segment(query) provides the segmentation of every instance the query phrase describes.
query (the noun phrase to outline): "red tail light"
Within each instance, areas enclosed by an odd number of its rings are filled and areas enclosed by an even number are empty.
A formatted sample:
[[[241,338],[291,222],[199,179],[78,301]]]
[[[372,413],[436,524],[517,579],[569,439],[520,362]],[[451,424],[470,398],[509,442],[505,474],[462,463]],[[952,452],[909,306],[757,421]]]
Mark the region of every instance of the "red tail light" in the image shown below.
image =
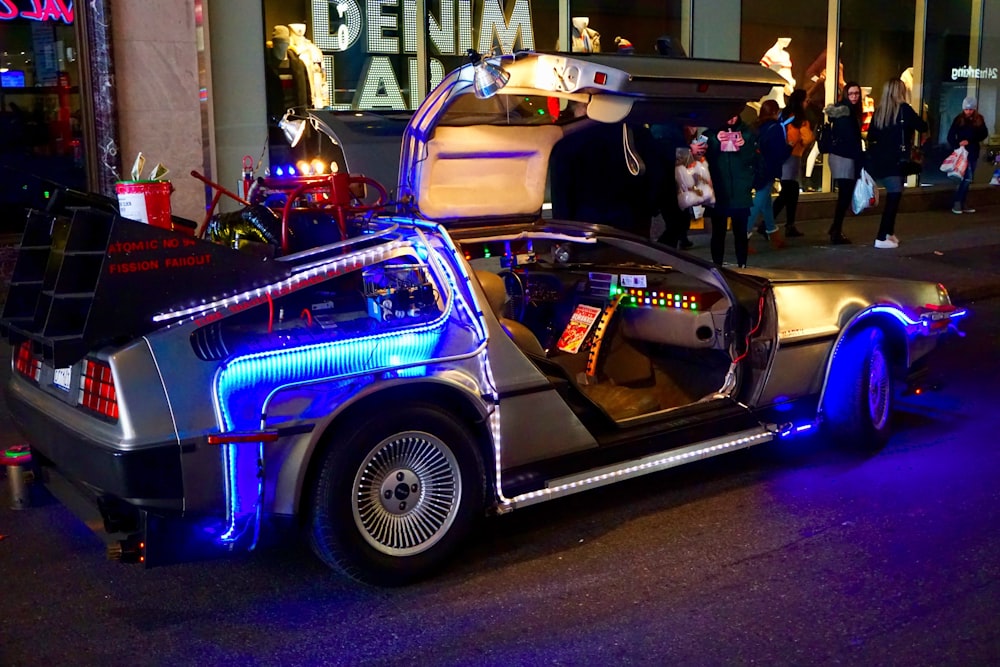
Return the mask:
[[[17,349],[14,365],[16,370],[23,375],[37,382],[40,376],[41,364],[41,360],[35,358],[32,352],[31,344],[28,340],[20,344]]]
[[[81,405],[86,408],[112,419],[117,419],[119,414],[114,383],[110,366],[104,363],[86,359],[83,363],[83,372],[81,392]]]

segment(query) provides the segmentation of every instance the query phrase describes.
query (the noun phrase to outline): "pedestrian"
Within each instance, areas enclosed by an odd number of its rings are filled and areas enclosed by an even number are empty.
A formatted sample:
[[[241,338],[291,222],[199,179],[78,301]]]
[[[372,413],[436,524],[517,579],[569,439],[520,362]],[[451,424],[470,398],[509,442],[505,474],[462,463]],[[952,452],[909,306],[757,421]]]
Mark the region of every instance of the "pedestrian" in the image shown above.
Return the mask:
[[[881,98],[874,113],[868,133],[868,150],[866,154],[865,168],[886,190],[885,203],[877,235],[873,245],[877,248],[888,249],[899,247],[899,240],[895,234],[895,221],[901,200],[904,180],[903,165],[909,161],[915,132],[920,133],[927,131],[928,125],[908,103],[908,91],[904,83],[898,79],[891,79],[884,84]]]
[[[863,152],[861,130],[862,108],[862,93],[860,84],[852,81],[845,84],[843,98],[839,103],[827,106],[824,111],[830,120],[832,137],[829,159],[830,172],[838,192],[833,221],[828,231],[831,244],[850,244],[850,239],[843,234],[843,224],[846,213],[851,204],[854,188],[862,167]]]
[[[988,130],[984,118],[978,111],[978,105],[975,97],[969,96],[963,100],[962,112],[956,116],[952,123],[947,136],[947,141],[952,150],[956,150],[960,147],[964,147],[968,153],[968,165],[964,175],[959,183],[954,196],[952,207],[952,212],[956,214],[968,213],[975,213],[975,209],[966,207],[966,199],[969,187],[974,177],[974,170],[980,154],[980,143],[988,137]]]
[[[674,248],[688,249],[695,245],[688,238],[692,212],[690,208],[682,208],[678,202],[678,185],[674,177],[676,164],[681,161],[685,164],[703,157],[705,152],[705,142],[697,140],[697,128],[685,126],[678,123],[658,123],[649,127],[657,147],[656,152],[664,166],[661,170],[663,175],[663,184],[657,188],[660,195],[659,209],[664,221],[664,230],[657,241]]]
[[[773,216],[776,220],[782,210],[786,211],[785,236],[789,238],[803,236],[802,232],[795,227],[798,200],[801,188],[800,179],[803,155],[810,149],[816,138],[811,124],[807,117],[805,106],[807,94],[804,89],[796,89],[789,97],[786,107],[781,112],[780,121],[784,125],[787,142],[791,148],[791,153],[782,165],[780,180],[780,190],[773,204]]]
[[[758,116],[757,133],[758,150],[760,154],[753,181],[754,196],[748,222],[750,227],[748,237],[752,237],[758,217],[760,217],[762,228],[757,230],[777,248],[783,247],[783,242],[773,216],[772,194],[774,182],[781,176],[783,164],[790,155],[792,149],[787,140],[784,129],[779,121],[781,109],[775,100],[769,99],[762,103]]]
[[[747,226],[752,199],[751,192],[754,176],[754,165],[758,158],[756,138],[750,127],[737,116],[731,116],[721,129],[709,132],[706,154],[717,202],[710,210],[709,217],[712,227],[710,245],[713,262],[719,266],[723,264],[727,226],[727,220],[731,220],[738,267],[746,267],[748,252]]]

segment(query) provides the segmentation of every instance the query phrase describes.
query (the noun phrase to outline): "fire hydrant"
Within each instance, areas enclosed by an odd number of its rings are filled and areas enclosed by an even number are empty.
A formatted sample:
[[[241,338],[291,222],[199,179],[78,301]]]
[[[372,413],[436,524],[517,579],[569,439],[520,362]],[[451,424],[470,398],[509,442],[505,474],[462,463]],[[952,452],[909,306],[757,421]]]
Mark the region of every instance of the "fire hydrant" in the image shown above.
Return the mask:
[[[7,469],[11,498],[11,509],[17,510],[26,509],[30,504],[30,499],[27,476],[30,470],[31,458],[30,447],[26,444],[11,447],[5,450],[0,461]]]

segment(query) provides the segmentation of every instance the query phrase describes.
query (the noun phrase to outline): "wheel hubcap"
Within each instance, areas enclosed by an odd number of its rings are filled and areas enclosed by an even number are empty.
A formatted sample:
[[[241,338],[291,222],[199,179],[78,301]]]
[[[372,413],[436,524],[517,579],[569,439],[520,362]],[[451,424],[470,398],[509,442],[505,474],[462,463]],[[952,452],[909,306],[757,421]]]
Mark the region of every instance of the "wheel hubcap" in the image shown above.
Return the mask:
[[[881,348],[876,347],[872,352],[870,363],[868,389],[869,412],[872,419],[873,426],[878,429],[884,428],[889,415],[890,389],[890,382],[888,370],[885,358],[882,353]]]
[[[413,555],[429,548],[445,534],[455,519],[461,495],[461,485],[458,464],[452,452],[441,440],[430,434],[421,432],[407,432],[391,436],[372,449],[355,478],[353,511],[356,524],[367,541],[380,552],[395,556]]]

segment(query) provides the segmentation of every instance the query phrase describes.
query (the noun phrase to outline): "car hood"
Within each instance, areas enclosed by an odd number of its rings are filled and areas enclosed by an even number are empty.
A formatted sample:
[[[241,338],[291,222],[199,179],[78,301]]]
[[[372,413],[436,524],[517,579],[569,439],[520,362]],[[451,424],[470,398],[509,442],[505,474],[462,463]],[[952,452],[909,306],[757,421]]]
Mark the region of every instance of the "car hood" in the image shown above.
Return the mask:
[[[510,77],[506,85],[484,100],[475,91],[476,66],[469,64],[447,75],[418,108],[404,132],[397,194],[419,215],[452,227],[493,223],[497,220],[538,216],[544,199],[550,152],[564,136],[595,123],[626,123],[635,124],[675,123],[693,126],[713,126],[740,112],[748,102],[785,83],[777,73],[754,63],[638,56],[522,53],[487,60],[493,66],[503,68]]]

